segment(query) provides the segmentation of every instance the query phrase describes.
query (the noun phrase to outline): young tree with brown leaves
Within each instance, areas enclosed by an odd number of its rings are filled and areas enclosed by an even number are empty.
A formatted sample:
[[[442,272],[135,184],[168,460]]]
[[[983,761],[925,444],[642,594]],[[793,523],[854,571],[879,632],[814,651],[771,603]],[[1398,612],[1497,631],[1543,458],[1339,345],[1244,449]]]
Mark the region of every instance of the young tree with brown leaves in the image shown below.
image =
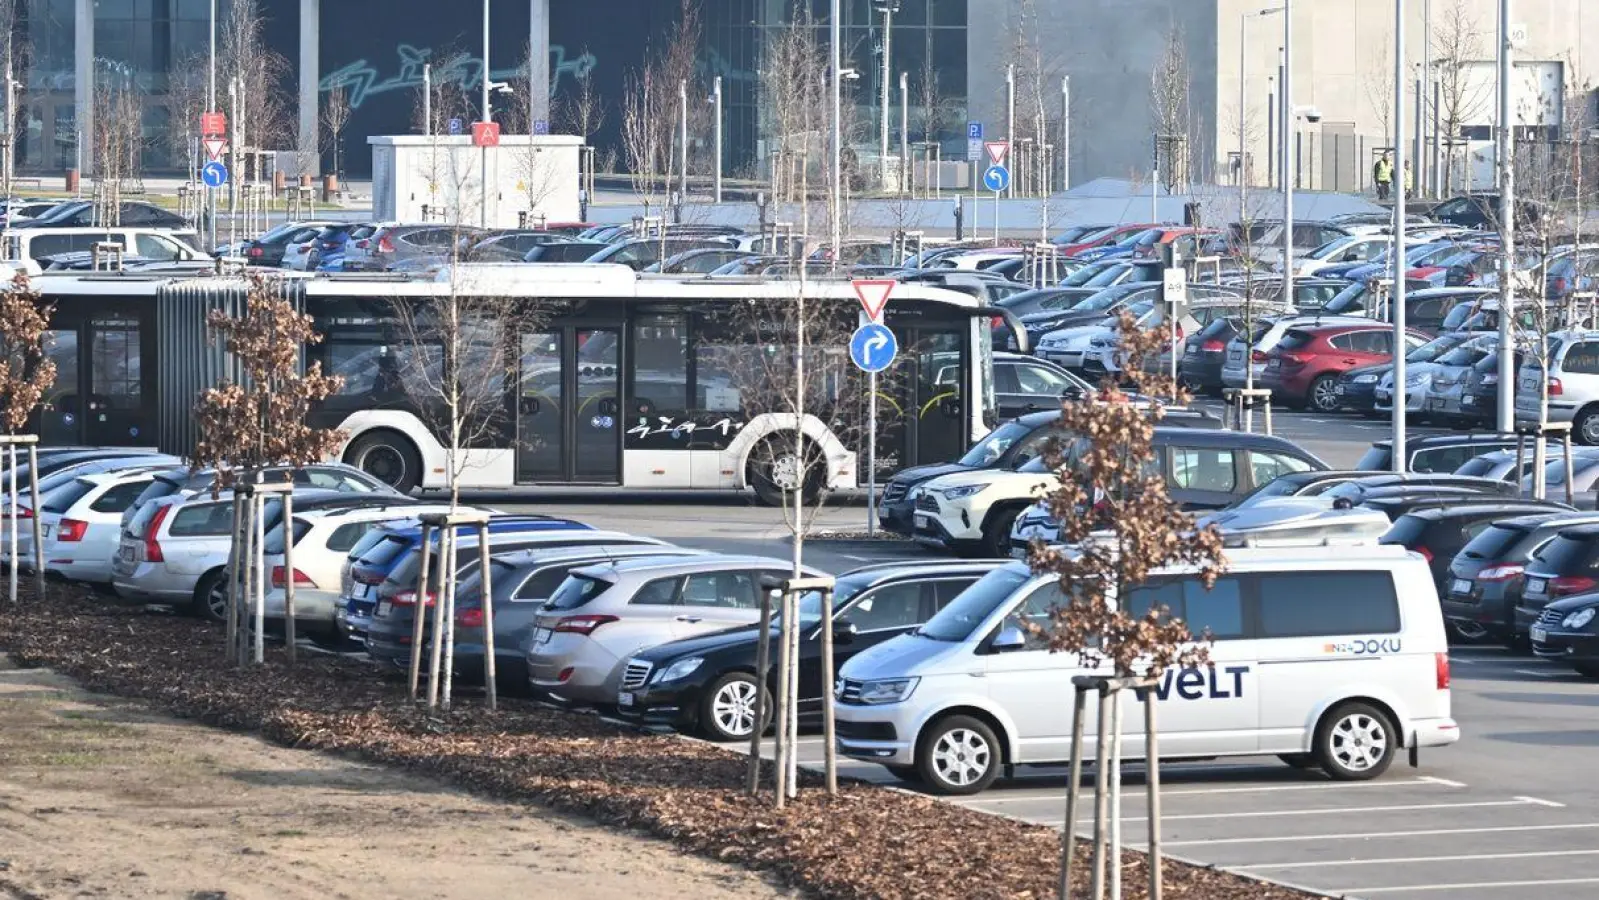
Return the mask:
[[[43,304],[24,273],[17,272],[6,291],[0,292],[0,426],[7,438],[14,438],[23,432],[46,392],[55,383],[56,365],[48,356],[45,343],[52,307]],[[17,481],[17,440],[4,442],[6,452],[6,482],[11,514],[7,516],[6,551],[10,558],[9,597],[12,603],[18,602],[18,549],[21,520],[16,514],[21,498],[21,488]],[[43,593],[42,543],[38,528],[39,517],[35,516],[30,520],[34,527],[35,568],[39,595]],[[29,460],[31,507],[38,508],[36,452],[30,442]]]
[[[1123,383],[1107,379],[1095,397],[1063,401],[1060,426],[1076,440],[1053,448],[1045,455],[1058,483],[1045,497],[1052,517],[1062,523],[1058,546],[1035,540],[1028,555],[1034,572],[1058,576],[1066,603],[1052,608],[1047,629],[1040,628],[1051,651],[1077,654],[1085,667],[1110,667],[1100,703],[1110,702],[1109,733],[1099,733],[1096,796],[1095,885],[1102,888],[1105,859],[1110,861],[1111,896],[1120,897],[1120,815],[1121,689],[1144,690],[1150,791],[1158,791],[1158,759],[1153,728],[1154,699],[1146,691],[1168,668],[1200,666],[1208,661],[1208,650],[1181,619],[1172,619],[1163,607],[1131,615],[1119,601],[1164,569],[1191,569],[1208,590],[1225,567],[1220,536],[1213,527],[1199,528],[1171,497],[1153,440],[1163,409],[1132,404],[1124,386],[1147,397],[1172,397],[1176,405],[1188,402],[1187,393],[1166,374],[1149,371],[1144,360],[1159,355],[1169,338],[1164,327],[1142,331],[1125,312],[1119,322]],[[1074,823],[1068,821],[1064,833],[1062,884],[1069,876],[1070,849],[1074,843]],[[1111,810],[1109,848],[1102,839],[1108,775]],[[1151,879],[1159,879],[1158,842],[1152,840]]]
[[[236,317],[213,309],[206,318],[215,340],[221,341],[242,377],[237,381],[226,377],[200,394],[194,410],[201,436],[188,460],[195,468],[215,468],[218,488],[235,488],[260,484],[264,470],[271,466],[303,466],[329,458],[347,437],[342,431],[312,427],[305,423],[312,407],[338,391],[343,378],[323,375],[319,361],[300,368],[305,347],[321,342],[310,316],[300,311],[276,283],[257,275],[250,279],[243,312]],[[229,567],[229,637],[246,636],[250,629],[237,627],[239,612],[236,587],[240,582],[255,587],[257,599],[264,593],[265,571],[261,571],[259,546],[261,502],[242,502],[236,493],[233,535],[235,565]],[[293,662],[295,641],[293,593],[289,592],[284,616],[289,659]],[[261,607],[257,606],[254,632],[255,662],[262,662]],[[235,648],[230,640],[228,654],[243,663],[246,655],[243,645]],[[292,525],[284,515],[286,546],[291,543]],[[241,551],[241,542],[256,549],[248,560]]]

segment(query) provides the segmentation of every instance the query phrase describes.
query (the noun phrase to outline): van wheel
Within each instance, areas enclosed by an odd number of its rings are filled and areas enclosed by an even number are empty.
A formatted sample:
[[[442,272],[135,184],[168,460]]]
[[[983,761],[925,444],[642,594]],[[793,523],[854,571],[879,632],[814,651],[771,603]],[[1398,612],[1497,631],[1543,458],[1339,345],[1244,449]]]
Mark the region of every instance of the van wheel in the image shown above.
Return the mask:
[[[996,779],[1000,771],[1000,753],[999,742],[991,729],[979,720],[966,716],[952,716],[933,724],[920,743],[917,754],[917,768],[923,781],[937,793],[949,795],[969,795],[982,791]]]
[[[716,680],[703,694],[699,716],[699,725],[710,740],[725,741],[749,740],[755,716],[757,692],[756,680],[753,675],[742,673],[731,673]],[[770,692],[762,688],[765,698],[763,726],[770,723],[773,704]]]
[[[984,530],[981,545],[981,554],[994,558],[1009,556],[1010,538],[1015,523],[1023,509],[1016,509],[1000,510],[992,514],[987,526]]]
[[[1395,755],[1398,743],[1396,730],[1385,714],[1369,704],[1358,702],[1351,702],[1339,706],[1324,717],[1317,731],[1315,757],[1326,773],[1335,780],[1347,781],[1366,780],[1380,776],[1390,765]]]
[[[377,430],[363,435],[352,443],[344,455],[344,461],[392,487],[403,494],[408,494],[422,483],[422,465],[419,453],[409,439],[395,431]]]
[[[1306,753],[1290,753],[1288,754],[1278,754],[1278,758],[1284,763],[1293,768],[1304,770],[1314,769],[1319,765],[1314,754]]]

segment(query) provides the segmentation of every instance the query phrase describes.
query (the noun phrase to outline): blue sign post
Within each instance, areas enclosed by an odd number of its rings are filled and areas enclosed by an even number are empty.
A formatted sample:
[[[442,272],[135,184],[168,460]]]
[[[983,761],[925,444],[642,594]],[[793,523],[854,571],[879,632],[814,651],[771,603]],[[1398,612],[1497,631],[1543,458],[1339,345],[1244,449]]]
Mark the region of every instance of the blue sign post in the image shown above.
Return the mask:
[[[1010,176],[1007,168],[1000,165],[990,165],[983,174],[983,182],[986,188],[996,193],[1003,193],[1008,187],[1010,183]]]
[[[968,133],[968,139],[982,140],[984,137],[983,123],[978,121],[970,121],[967,123]]]
[[[864,372],[877,373],[887,369],[892,363],[897,354],[897,341],[891,330],[882,324],[873,322],[862,325],[853,333],[850,343],[850,356],[855,365]]]
[[[975,121],[967,122],[968,143],[967,158],[968,162],[976,162],[981,160],[983,156],[983,136],[984,132],[983,123]]]
[[[229,174],[225,165],[219,161],[211,161],[204,164],[201,169],[202,180],[205,185],[212,188],[218,188],[226,184],[229,179]]]
[[[463,122],[461,118],[450,118],[447,122],[447,132],[451,135],[460,135],[463,131]]]

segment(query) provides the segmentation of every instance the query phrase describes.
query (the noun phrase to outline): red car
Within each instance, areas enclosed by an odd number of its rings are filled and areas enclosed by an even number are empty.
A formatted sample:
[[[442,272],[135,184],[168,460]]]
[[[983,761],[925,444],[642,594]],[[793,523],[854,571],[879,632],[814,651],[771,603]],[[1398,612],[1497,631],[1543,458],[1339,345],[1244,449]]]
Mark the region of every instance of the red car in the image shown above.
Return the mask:
[[[1319,412],[1334,412],[1341,406],[1335,387],[1340,374],[1355,367],[1385,362],[1391,359],[1393,350],[1393,328],[1375,320],[1371,325],[1353,324],[1310,326],[1289,329],[1268,353],[1259,385],[1273,391],[1273,399],[1298,407],[1308,407]],[[1410,335],[1417,345],[1427,340],[1423,334],[1411,331]]]
[[[1124,239],[1130,238],[1133,233],[1139,233],[1155,227],[1165,227],[1146,224],[1109,226],[1104,230],[1090,235],[1081,241],[1061,247],[1060,252],[1067,256],[1073,256],[1088,250],[1119,242]]]

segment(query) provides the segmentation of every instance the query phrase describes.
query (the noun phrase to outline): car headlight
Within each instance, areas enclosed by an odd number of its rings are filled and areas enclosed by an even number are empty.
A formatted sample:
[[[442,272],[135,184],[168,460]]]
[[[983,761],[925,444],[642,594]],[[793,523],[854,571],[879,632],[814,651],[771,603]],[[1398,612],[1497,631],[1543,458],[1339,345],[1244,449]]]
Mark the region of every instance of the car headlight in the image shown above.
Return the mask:
[[[1490,385],[1497,385],[1499,378],[1498,374],[1485,374],[1482,378],[1480,383],[1485,386]]]
[[[678,680],[688,676],[700,667],[703,662],[703,658],[697,657],[686,657],[676,661],[661,671],[656,680],[660,682],[668,682]]]
[[[1378,376],[1374,374],[1363,374],[1355,377],[1353,380],[1354,383],[1363,384],[1373,384],[1378,380]]]
[[[864,682],[861,687],[859,695],[859,704],[885,704],[901,702],[911,695],[919,681],[916,677]]]
[[[941,490],[940,492],[946,500],[954,500],[972,496],[987,488],[989,484],[983,483],[955,487]]]
[[[1593,606],[1578,611],[1566,617],[1562,623],[1563,627],[1570,629],[1578,629],[1586,627],[1595,618],[1596,610]]]
[[[1090,346],[1097,349],[1102,349],[1114,347],[1117,343],[1114,338],[1104,337],[1094,337],[1089,342]]]

